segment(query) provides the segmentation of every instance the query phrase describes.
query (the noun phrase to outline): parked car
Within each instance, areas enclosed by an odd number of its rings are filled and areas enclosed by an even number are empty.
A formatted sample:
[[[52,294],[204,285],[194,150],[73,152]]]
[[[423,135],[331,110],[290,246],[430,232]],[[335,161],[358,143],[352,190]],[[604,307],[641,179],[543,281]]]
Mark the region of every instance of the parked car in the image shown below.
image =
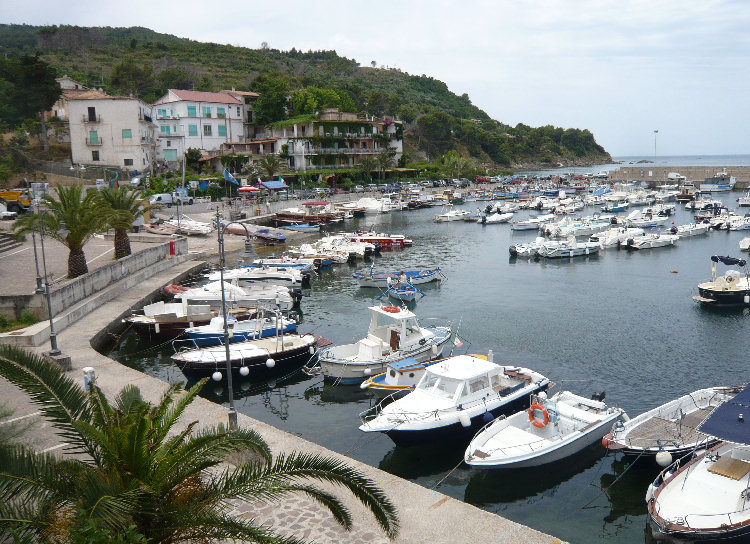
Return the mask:
[[[360,185],[355,185],[352,190],[352,192],[364,192],[365,190],[364,186]]]
[[[141,178],[139,177],[134,177],[129,181],[129,185],[132,187],[136,187],[140,185],[141,183]]]
[[[177,192],[170,193],[161,193],[152,195],[149,200],[149,204],[153,206],[158,205],[165,205],[168,207],[178,203],[182,205],[188,204],[189,205],[193,205],[193,198],[185,194],[181,194]]]

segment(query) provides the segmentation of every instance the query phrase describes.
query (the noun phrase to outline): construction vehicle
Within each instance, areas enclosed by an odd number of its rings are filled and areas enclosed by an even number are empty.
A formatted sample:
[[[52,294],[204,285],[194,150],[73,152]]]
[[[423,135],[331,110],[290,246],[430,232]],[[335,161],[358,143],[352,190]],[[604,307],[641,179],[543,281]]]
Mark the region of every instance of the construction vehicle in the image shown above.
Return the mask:
[[[30,192],[26,189],[14,189],[12,190],[0,190],[0,198],[6,202],[7,211],[11,212],[24,213],[29,209],[32,203],[32,198]]]

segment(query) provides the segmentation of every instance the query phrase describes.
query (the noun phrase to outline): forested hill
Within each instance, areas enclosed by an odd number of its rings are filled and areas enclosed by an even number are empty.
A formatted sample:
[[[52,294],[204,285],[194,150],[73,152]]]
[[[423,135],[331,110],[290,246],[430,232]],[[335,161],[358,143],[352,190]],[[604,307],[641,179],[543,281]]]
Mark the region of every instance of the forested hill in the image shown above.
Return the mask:
[[[311,114],[327,106],[377,116],[392,115],[404,120],[407,161],[412,162],[425,153],[431,160],[451,150],[476,159],[477,163],[507,166],[557,164],[569,165],[605,162],[611,159],[589,130],[548,126],[534,128],[521,124],[511,127],[490,118],[484,111],[472,104],[468,94],[456,95],[441,81],[424,75],[418,76],[380,66],[376,62],[363,66],[332,51],[279,51],[266,46],[256,49],[193,41],[139,27],[128,28],[56,26],[0,25],[0,46],[5,57],[37,53],[52,65],[60,76],[67,75],[89,86],[101,88],[110,93],[132,94],[152,103],[169,88],[177,88],[216,91],[223,89],[252,90],[261,94],[256,110],[261,121],[270,123]]]

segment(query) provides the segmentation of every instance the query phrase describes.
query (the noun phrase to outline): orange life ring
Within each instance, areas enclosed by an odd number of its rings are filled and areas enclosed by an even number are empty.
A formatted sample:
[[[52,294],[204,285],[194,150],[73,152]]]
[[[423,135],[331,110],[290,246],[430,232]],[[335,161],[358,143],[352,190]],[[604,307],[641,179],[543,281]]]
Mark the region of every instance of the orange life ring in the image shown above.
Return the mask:
[[[530,422],[536,427],[541,428],[545,427],[549,422],[549,414],[545,407],[537,402],[531,404],[528,410],[529,418]],[[541,411],[543,416],[543,421],[536,420],[535,413],[537,410]]]
[[[398,307],[394,306],[387,306],[383,307],[383,310],[389,313],[397,313],[400,311]]]

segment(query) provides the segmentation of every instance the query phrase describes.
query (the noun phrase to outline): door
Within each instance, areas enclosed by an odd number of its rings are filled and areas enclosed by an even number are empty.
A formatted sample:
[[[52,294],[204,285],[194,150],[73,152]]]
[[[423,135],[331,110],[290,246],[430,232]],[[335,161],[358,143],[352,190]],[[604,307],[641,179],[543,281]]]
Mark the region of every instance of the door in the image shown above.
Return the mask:
[[[91,122],[96,121],[96,111],[95,107],[88,107],[88,121]]]

